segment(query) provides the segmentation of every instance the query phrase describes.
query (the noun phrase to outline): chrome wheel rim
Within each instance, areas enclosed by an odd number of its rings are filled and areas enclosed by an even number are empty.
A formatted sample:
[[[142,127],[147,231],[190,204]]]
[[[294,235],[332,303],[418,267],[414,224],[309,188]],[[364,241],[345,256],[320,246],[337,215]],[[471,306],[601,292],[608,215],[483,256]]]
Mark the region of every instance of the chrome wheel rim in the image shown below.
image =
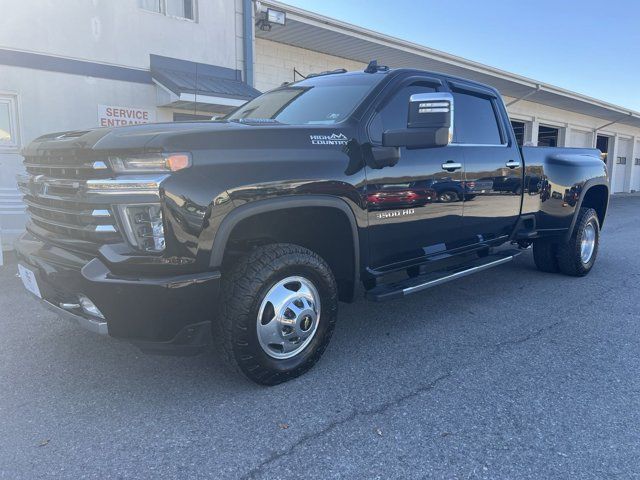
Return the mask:
[[[581,259],[584,264],[587,264],[591,259],[593,255],[595,249],[596,237],[596,231],[595,227],[592,223],[588,223],[585,227],[582,235],[581,244]]]
[[[261,303],[257,319],[257,334],[260,345],[267,355],[277,359],[288,359],[300,353],[312,340],[316,333],[320,318],[320,299],[317,289],[311,281],[301,276],[291,276],[277,282],[267,293]]]

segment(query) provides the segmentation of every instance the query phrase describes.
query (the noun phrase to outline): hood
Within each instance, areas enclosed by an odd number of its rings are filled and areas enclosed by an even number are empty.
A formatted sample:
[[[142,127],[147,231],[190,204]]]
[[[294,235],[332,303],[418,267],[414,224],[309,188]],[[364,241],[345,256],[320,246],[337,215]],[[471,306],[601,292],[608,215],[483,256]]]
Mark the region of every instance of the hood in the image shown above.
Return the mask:
[[[77,155],[79,150],[84,150],[88,154],[98,154],[117,151],[145,150],[152,151],[188,151],[208,149],[271,148],[318,146],[338,146],[346,144],[348,136],[343,128],[332,125],[295,126],[279,124],[246,124],[223,121],[160,123],[111,128],[99,128],[88,130],[53,133],[37,138],[22,151],[25,156],[49,155],[54,154],[64,155],[64,151],[72,151]]]

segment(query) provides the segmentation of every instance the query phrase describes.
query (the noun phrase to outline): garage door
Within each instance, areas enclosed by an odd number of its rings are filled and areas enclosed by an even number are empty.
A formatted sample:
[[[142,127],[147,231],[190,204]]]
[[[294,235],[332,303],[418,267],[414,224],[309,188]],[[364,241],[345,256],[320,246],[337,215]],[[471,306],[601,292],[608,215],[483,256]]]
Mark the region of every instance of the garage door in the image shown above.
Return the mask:
[[[611,159],[614,164],[612,187],[612,191],[615,193],[625,191],[625,179],[629,162],[631,162],[631,148],[632,144],[630,139],[620,139],[616,153],[616,158]]]
[[[570,131],[569,140],[567,146],[571,147],[584,148],[590,148],[592,145],[593,133],[588,131],[583,131],[571,129]]]
[[[635,156],[633,160],[631,181],[630,186],[631,190],[640,191],[640,142],[636,142],[635,150]]]

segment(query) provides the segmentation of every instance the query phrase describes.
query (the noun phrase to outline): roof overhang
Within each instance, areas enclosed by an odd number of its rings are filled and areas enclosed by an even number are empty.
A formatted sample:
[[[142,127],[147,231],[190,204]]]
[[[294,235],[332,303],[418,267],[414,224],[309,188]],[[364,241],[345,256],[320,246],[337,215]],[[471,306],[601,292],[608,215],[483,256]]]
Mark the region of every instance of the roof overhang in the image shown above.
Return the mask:
[[[158,106],[201,111],[206,112],[226,113],[240,106],[259,95],[259,91],[243,82],[240,71],[217,66],[193,62],[155,55],[151,55],[151,78],[158,88]]]
[[[376,58],[380,64],[396,68],[416,68],[466,78],[490,85],[498,89],[502,95],[518,99],[524,97],[529,101],[622,124],[640,127],[640,113],[555,86],[534,80],[416,44],[294,7],[272,0],[261,0],[261,5],[287,12],[286,26],[274,26],[270,31],[256,30],[256,37],[265,39],[364,63]]]

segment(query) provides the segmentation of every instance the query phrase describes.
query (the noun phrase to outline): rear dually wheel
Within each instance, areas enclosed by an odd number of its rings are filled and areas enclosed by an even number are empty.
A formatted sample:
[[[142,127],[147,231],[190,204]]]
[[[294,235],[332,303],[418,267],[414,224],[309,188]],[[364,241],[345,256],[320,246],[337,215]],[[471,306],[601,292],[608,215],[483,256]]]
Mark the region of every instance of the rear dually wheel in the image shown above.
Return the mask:
[[[588,274],[591,270],[596,260],[599,246],[600,230],[597,212],[591,208],[581,208],[579,212],[575,227],[572,235],[568,242],[559,245],[557,255],[559,268],[562,273],[573,276],[583,276]]]

